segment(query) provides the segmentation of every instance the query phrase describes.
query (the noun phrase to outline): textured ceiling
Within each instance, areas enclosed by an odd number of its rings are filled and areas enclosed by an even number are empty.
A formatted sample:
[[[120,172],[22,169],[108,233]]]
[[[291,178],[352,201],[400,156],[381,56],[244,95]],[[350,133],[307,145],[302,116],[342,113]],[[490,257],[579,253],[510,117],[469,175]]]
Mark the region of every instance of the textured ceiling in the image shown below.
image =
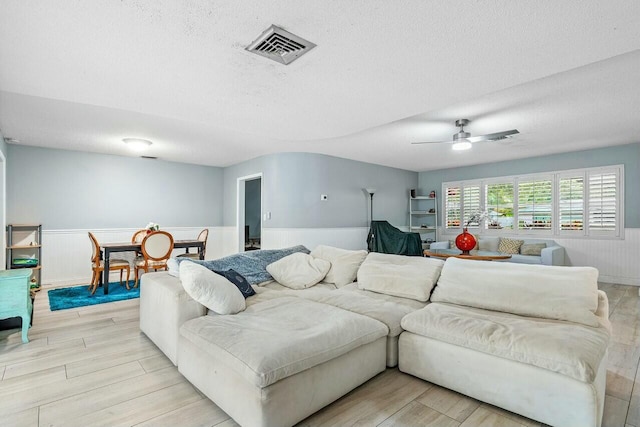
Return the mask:
[[[611,145],[640,142],[640,78],[640,2],[634,0],[592,1],[431,1],[421,0],[229,1],[79,1],[31,2],[4,0],[0,3],[0,126],[5,136],[18,139],[21,144],[134,156],[120,140],[125,137],[141,137],[155,142],[146,154],[169,160],[219,166],[234,164],[263,154],[288,151],[315,152],[418,171]],[[273,23],[319,45],[288,67],[249,53],[243,49]],[[472,119],[466,130],[474,135],[516,128],[522,133],[507,142],[482,143],[465,152],[453,152],[448,144],[413,146],[410,141],[448,139],[457,130],[452,123],[458,118]]]

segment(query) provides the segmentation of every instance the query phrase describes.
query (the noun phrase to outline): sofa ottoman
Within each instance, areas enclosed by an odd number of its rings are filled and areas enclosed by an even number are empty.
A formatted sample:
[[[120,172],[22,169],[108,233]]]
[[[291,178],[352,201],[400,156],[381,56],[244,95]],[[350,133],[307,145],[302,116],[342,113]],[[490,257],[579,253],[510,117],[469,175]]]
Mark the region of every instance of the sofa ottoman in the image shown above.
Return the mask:
[[[243,312],[233,315],[209,315],[190,320],[181,327],[178,350],[179,370],[186,378],[242,426],[290,426],[312,414],[384,370],[386,363],[386,338],[389,328],[377,320],[324,304],[293,297],[282,297],[251,305]]]

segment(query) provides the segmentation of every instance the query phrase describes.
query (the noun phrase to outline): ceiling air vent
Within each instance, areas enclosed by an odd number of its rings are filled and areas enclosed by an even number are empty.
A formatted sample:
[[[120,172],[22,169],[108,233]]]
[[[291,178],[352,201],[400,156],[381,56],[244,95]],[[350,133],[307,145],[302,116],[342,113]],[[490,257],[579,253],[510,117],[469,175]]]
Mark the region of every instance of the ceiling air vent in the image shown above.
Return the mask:
[[[265,31],[252,43],[245,50],[265,57],[286,65],[289,64],[316,46],[316,45],[279,27],[273,25]]]

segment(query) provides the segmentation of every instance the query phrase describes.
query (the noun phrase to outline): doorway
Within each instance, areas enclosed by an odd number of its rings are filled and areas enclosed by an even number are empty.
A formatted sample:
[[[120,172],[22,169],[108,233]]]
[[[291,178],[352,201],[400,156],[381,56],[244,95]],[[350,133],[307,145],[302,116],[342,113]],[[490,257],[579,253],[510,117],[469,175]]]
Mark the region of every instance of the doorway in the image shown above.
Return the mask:
[[[261,173],[257,174],[238,178],[238,206],[237,213],[238,251],[241,252],[260,249],[262,245],[262,183],[263,181]]]

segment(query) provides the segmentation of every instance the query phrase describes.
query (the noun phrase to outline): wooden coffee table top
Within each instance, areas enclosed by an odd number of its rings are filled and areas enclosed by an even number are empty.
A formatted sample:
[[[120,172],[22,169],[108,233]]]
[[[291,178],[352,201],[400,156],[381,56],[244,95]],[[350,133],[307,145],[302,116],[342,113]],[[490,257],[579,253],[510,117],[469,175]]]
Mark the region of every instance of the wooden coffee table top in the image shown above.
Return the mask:
[[[433,250],[424,250],[424,256],[429,257],[447,258],[452,257],[474,260],[486,260],[484,261],[499,260],[510,259],[512,256],[508,254],[496,252],[484,251],[471,251],[469,255],[462,254],[460,250],[448,249],[437,249]]]

